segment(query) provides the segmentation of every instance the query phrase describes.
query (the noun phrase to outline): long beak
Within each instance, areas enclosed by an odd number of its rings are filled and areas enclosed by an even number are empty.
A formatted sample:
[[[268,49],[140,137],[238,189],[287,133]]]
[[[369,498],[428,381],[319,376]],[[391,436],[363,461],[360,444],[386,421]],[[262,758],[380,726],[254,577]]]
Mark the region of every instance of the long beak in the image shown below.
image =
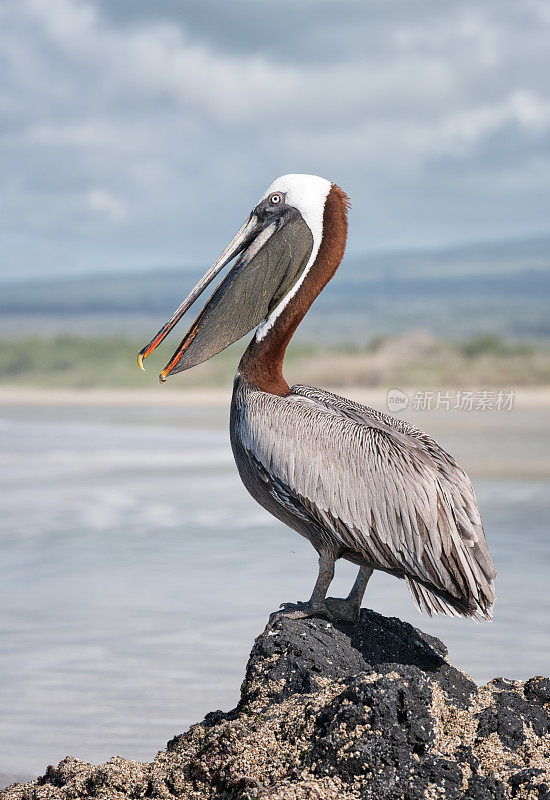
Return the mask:
[[[213,348],[211,354],[203,352],[199,359],[198,363],[215,354],[245,334],[265,316],[266,309],[262,306],[259,318],[250,315],[253,304],[245,292],[245,302],[249,307],[247,313],[239,314],[239,302],[237,297],[231,298],[230,285],[237,292],[237,296],[243,297],[242,291],[247,289],[246,269],[253,266],[262,249],[282,225],[281,219],[277,219],[263,227],[236,261],[227,275],[205,306],[159,376],[161,383],[165,381],[168,375],[180,371],[185,360],[190,352],[189,348],[195,341],[199,332],[204,331],[207,322],[212,322],[212,312],[214,308],[224,319],[224,323],[212,326],[218,331],[218,337],[209,337],[209,343]],[[258,279],[265,286],[263,270],[259,269]],[[226,305],[230,306],[231,315],[227,315]],[[251,296],[255,290],[249,285]],[[244,325],[244,329],[239,331],[239,324]],[[240,319],[240,324],[235,320],[235,316]],[[232,327],[231,322],[236,323]]]
[[[170,318],[149,343],[138,353],[137,360],[140,370],[145,371],[143,362],[164,339],[200,295],[226,265],[244,250],[258,232],[261,224],[255,214],[251,214],[247,221],[243,224],[232,240],[211,266]]]

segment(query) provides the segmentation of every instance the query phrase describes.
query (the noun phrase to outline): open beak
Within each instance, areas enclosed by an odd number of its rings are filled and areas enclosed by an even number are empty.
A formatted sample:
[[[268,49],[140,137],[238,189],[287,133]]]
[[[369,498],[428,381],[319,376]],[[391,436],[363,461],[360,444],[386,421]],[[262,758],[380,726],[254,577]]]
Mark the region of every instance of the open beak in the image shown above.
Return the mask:
[[[215,277],[230,261],[238,256],[231,269],[216,289],[159,376],[163,382],[168,376],[190,368],[205,361],[245,335],[264,320],[295,282],[305,267],[312,249],[313,241],[310,230],[296,210],[291,208],[280,215],[262,219],[253,212],[225,250],[220,255],[168,321],[138,356],[138,364],[143,370],[143,361],[167,335]]]
[[[265,319],[296,282],[306,266],[313,247],[313,238],[310,230],[297,210],[291,208],[266,218],[253,212],[235,236],[168,321],[150,342],[138,355],[138,364],[143,370],[143,362],[175,326],[180,319],[224,267],[236,257],[235,263],[216,289],[183,339],[159,377],[163,383],[168,376],[190,368],[207,360],[248,333]]]
[[[140,370],[145,371],[143,362],[166,337],[185,313],[225,266],[244,249],[258,231],[259,221],[255,215],[251,214],[227,246],[195,286],[189,294],[155,336],[138,354],[137,359]]]

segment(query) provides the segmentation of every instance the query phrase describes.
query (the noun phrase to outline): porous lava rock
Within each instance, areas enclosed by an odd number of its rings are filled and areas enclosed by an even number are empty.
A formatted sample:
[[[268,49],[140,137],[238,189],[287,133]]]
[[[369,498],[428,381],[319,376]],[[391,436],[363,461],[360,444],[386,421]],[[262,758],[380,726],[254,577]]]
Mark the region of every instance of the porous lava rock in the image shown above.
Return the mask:
[[[140,763],[116,757],[98,767],[67,756],[57,767],[48,767],[43,777],[27,784],[16,784],[0,793],[2,800],[55,800],[152,798],[202,800],[318,800],[325,798],[348,800],[415,800],[436,798],[474,800],[550,800],[550,680],[538,676],[524,683],[499,678],[480,688],[447,661],[444,644],[401,621],[363,609],[359,625],[334,624],[322,619],[278,622],[273,629],[262,632],[252,648],[238,706],[230,712],[212,711],[205,720],[173,738],[151,763]]]

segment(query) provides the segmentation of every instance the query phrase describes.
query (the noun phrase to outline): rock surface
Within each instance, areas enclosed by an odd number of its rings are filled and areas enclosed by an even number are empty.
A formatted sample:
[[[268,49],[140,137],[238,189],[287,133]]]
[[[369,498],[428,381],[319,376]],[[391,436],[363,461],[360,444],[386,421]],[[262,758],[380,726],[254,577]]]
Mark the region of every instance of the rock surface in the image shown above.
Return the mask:
[[[281,622],[257,638],[250,656],[237,708],[227,713],[216,711],[174,739],[148,765],[115,757],[99,767],[68,757],[35,782],[14,785],[0,794],[2,800],[52,800],[153,798],[203,800],[292,800],[329,798],[386,800],[432,798],[483,800],[514,798],[550,800],[550,679],[536,677],[524,683],[499,678],[480,688],[446,661],[443,643],[398,620],[363,610],[359,626],[335,625],[320,619]]]

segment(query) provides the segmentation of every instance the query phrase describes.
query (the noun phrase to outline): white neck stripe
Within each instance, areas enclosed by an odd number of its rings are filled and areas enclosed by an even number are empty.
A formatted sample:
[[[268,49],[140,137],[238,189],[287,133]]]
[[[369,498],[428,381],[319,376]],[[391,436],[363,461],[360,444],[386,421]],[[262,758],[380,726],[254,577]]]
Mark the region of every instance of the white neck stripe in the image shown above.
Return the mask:
[[[276,320],[300,287],[314,262],[317,256],[323,235],[323,218],[326,199],[332,186],[331,182],[317,176],[296,174],[283,176],[274,181],[265,194],[263,199],[276,190],[286,194],[285,204],[295,207],[301,214],[312,235],[313,245],[310,256],[301,276],[288,293],[266,319],[258,327],[255,335],[256,341],[261,341],[273,326]]]

